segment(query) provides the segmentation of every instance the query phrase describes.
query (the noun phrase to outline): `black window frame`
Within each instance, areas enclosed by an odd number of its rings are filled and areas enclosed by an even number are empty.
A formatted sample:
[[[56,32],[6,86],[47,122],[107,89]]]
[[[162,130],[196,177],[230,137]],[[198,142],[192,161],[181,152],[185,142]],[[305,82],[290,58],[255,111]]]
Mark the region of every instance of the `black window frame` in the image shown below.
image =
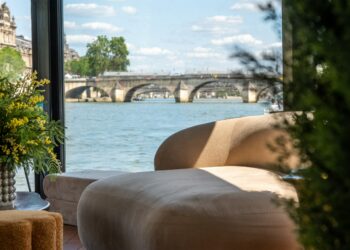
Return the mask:
[[[39,79],[45,78],[50,80],[51,84],[45,87],[45,98],[44,109],[52,120],[60,120],[64,127],[64,43],[63,36],[64,32],[63,27],[63,0],[31,0],[32,34],[33,62],[33,71],[37,71]],[[43,186],[43,179],[46,174],[35,174],[35,191],[44,197]],[[54,150],[62,164],[62,171],[65,172],[65,146],[63,143]]]

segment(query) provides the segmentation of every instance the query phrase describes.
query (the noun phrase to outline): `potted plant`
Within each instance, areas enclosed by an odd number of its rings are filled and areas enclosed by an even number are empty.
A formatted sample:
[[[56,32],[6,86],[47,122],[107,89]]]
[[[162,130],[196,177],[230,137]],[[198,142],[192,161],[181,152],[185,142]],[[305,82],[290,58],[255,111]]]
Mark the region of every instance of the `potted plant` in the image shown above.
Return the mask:
[[[40,105],[44,101],[43,90],[44,85],[49,84],[49,80],[38,80],[35,72],[16,79],[5,76],[0,76],[0,210],[3,209],[13,208],[15,197],[15,173],[18,168],[23,168],[27,171],[30,169],[38,173],[42,172],[47,173],[55,173],[60,172],[60,163],[54,152],[54,147],[62,143],[64,138],[64,130],[59,121],[51,121],[46,113]]]

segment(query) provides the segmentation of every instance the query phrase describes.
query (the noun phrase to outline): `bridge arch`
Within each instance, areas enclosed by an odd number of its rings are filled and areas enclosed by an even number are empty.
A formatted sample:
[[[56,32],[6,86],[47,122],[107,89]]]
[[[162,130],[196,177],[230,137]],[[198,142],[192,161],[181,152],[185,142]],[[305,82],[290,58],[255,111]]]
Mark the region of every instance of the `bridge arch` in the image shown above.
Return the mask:
[[[108,93],[104,90],[102,88],[89,86],[81,86],[72,89],[66,92],[65,97],[68,98],[79,98],[83,93],[85,91],[90,90],[88,89],[92,88],[100,92],[101,93],[101,97],[109,97]]]
[[[195,96],[199,90],[200,89],[206,86],[207,85],[214,83],[219,83],[223,81],[217,80],[209,80],[211,81],[207,81],[202,83],[198,85],[194,88],[191,91],[189,97],[189,101],[192,102],[193,102]],[[240,94],[242,91],[243,90],[239,88],[235,86],[235,87],[239,92]]]
[[[125,97],[124,102],[131,102],[133,97],[137,90],[138,90],[147,86],[151,85],[151,83],[146,83],[148,84],[142,84],[134,87],[128,90],[126,94],[125,93]]]
[[[166,89],[170,92],[171,91],[167,88],[163,87],[158,84],[150,83],[144,83],[146,84],[141,84],[134,87],[128,90],[126,94],[125,93],[125,97],[124,102],[131,102],[132,100],[132,99],[137,91],[148,86],[154,85],[159,87],[159,89],[165,88]]]

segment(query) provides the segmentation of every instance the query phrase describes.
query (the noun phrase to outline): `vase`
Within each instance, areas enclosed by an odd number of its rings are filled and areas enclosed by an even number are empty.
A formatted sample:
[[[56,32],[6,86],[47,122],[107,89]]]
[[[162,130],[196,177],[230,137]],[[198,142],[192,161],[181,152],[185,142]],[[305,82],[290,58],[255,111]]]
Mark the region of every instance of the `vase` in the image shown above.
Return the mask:
[[[0,165],[0,210],[4,210],[13,209],[14,207],[14,202],[16,197],[16,193],[15,182],[16,184],[15,177],[15,170],[12,169],[5,165]]]

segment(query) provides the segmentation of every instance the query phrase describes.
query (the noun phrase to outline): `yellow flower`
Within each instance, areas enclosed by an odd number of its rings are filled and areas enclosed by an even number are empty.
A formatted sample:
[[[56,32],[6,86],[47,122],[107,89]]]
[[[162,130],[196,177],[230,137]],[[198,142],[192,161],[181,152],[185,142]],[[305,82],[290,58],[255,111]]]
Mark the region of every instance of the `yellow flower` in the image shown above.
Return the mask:
[[[56,159],[56,154],[54,153],[52,148],[48,148],[47,151],[51,159]]]
[[[4,93],[0,93],[0,98],[3,98],[4,97]]]
[[[39,144],[37,142],[33,140],[31,140],[27,141],[28,146],[29,145],[33,145],[36,146]]]
[[[44,96],[33,96],[29,98],[28,103],[33,105],[44,101]]]
[[[49,137],[45,137],[45,142],[43,142],[47,145],[50,145],[52,142]]]
[[[4,140],[12,145],[14,145],[16,141],[14,138],[10,137],[11,138],[7,138]]]
[[[37,80],[37,72],[35,72],[31,75],[30,80],[30,84],[35,87],[41,85],[46,85],[50,83],[51,82],[47,79],[39,80]]]
[[[18,145],[18,149],[21,154],[23,155],[27,153],[27,152],[26,148],[22,145]]]
[[[14,151],[12,154],[12,157],[17,165],[19,162],[19,157]]]
[[[36,121],[39,126],[39,127],[42,131],[46,129],[45,127],[46,123],[46,120],[39,117],[36,119]]]
[[[21,102],[13,102],[9,104],[6,109],[8,113],[10,113],[14,110],[18,110],[25,109],[29,107],[28,104]]]
[[[29,121],[30,120],[26,117],[24,117],[21,119],[22,118],[16,119],[18,118],[14,118],[8,122],[6,127],[12,129],[14,133],[16,130],[16,128],[24,125],[28,123]]]
[[[5,145],[4,145],[2,146],[1,147],[1,148],[4,154],[6,155],[10,155],[11,153],[10,149],[7,149],[9,148]]]

